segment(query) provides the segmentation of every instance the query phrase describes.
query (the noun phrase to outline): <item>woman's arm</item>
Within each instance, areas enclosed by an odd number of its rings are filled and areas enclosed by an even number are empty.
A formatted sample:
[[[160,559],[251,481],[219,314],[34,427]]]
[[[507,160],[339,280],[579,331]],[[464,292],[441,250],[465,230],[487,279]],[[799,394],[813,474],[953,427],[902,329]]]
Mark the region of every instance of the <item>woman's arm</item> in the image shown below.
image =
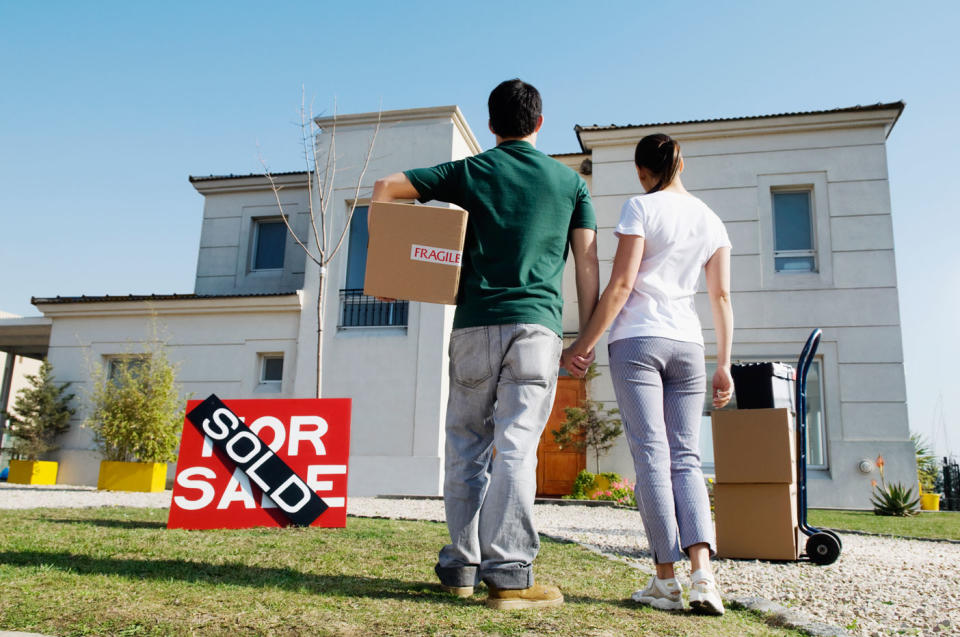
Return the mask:
[[[730,248],[721,246],[705,264],[706,283],[710,302],[717,342],[717,369],[713,377],[713,406],[718,409],[726,405],[730,400],[732,393],[732,380],[730,372],[734,320],[730,295]]]
[[[577,377],[583,377],[593,358],[593,351],[598,341],[611,324],[624,305],[633,288],[643,254],[644,238],[636,235],[620,235],[610,280],[601,296],[592,315],[574,343],[564,351],[560,364]]]

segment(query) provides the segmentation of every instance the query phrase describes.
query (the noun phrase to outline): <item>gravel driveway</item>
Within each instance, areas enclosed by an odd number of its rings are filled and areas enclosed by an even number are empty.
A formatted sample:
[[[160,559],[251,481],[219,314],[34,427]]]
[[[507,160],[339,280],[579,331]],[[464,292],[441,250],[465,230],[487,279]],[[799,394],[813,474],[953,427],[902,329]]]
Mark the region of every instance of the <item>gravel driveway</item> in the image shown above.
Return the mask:
[[[714,567],[720,588],[728,599],[762,598],[784,606],[806,618],[847,629],[850,634],[868,636],[894,634],[921,635],[960,635],[960,544],[843,534],[843,551],[837,563],[824,567],[806,563],[772,563],[753,561],[715,560]],[[624,585],[624,596],[642,584],[653,568],[637,511],[610,507],[562,506],[538,503],[534,510],[539,531],[548,535],[578,542],[634,563],[641,570],[635,582]],[[0,509],[48,507],[95,507],[100,506],[169,507],[171,492],[149,494],[99,491],[89,487],[29,487],[0,483]],[[442,521],[444,517],[442,501],[425,499],[350,498],[347,511],[354,516],[400,518]],[[684,563],[679,572],[682,581],[690,574]]]

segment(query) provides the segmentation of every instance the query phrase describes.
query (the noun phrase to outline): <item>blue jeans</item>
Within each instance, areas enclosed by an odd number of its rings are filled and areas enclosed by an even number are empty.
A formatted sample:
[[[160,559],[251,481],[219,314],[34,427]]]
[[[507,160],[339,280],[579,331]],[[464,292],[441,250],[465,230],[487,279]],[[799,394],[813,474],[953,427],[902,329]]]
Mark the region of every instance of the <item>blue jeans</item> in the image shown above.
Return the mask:
[[[532,563],[539,550],[539,538],[533,524],[538,443],[550,414],[555,394],[562,339],[548,328],[534,324],[509,324],[454,329],[450,342],[450,385],[446,425],[444,502],[451,542],[441,550],[435,570],[442,583],[449,586],[474,586],[481,580],[500,589],[522,589],[533,585]]]

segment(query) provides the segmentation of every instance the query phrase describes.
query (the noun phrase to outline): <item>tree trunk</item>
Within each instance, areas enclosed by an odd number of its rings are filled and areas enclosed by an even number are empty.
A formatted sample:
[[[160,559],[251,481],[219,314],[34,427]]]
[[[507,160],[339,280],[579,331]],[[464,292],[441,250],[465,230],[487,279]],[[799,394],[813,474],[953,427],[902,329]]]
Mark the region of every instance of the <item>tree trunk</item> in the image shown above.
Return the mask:
[[[317,298],[317,344],[316,367],[316,398],[322,398],[322,366],[323,332],[324,318],[323,311],[324,307],[325,285],[325,266],[321,265],[319,275],[319,286]]]

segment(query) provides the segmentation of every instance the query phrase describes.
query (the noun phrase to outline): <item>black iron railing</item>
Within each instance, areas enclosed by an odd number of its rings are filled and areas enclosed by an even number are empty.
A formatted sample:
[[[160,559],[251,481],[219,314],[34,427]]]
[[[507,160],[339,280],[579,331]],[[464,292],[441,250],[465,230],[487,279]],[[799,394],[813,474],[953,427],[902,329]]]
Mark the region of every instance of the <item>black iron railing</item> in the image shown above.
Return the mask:
[[[340,318],[338,328],[385,326],[407,326],[409,301],[382,302],[373,297],[364,295],[363,289],[340,289]]]
[[[960,467],[955,459],[944,457],[942,469],[943,493],[944,496],[941,502],[940,510],[947,511],[960,511]]]

